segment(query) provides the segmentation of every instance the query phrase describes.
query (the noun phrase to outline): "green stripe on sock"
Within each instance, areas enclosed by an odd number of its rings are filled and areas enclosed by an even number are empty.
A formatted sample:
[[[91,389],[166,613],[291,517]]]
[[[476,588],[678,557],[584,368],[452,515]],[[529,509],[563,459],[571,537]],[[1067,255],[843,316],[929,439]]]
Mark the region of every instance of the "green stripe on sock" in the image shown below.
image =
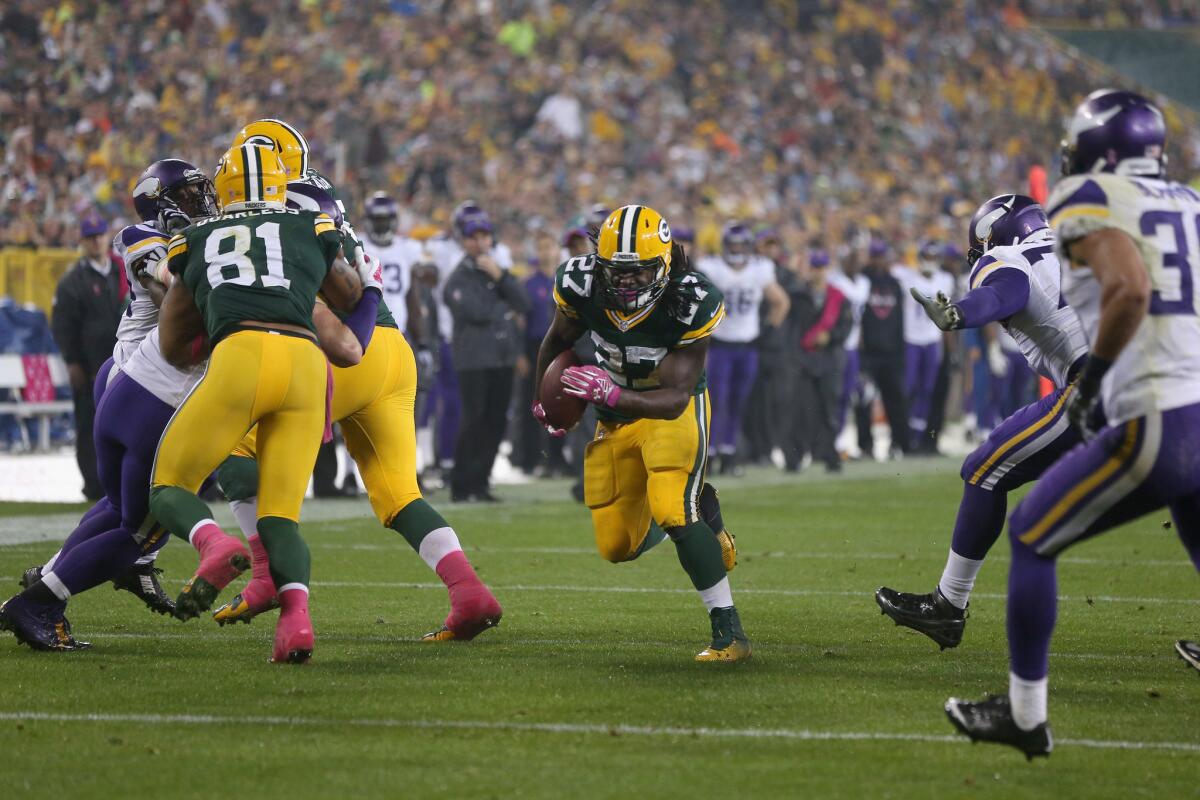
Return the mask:
[[[422,498],[411,502],[395,515],[388,526],[402,536],[414,550],[419,552],[421,542],[431,531],[446,527],[450,527],[443,517]]]
[[[271,575],[277,587],[292,583],[300,583],[308,587],[311,577],[311,557],[308,547],[300,535],[297,523],[287,519],[276,517],[263,517],[258,520],[257,527],[261,540],[268,554]]]

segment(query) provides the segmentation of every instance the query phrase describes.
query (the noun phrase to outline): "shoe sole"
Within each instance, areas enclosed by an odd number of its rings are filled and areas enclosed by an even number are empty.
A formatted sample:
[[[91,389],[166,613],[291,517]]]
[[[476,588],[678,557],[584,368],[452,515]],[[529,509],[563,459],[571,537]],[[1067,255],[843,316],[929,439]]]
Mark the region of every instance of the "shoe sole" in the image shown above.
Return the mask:
[[[486,615],[470,622],[459,626],[458,632],[445,626],[440,630],[431,632],[422,636],[421,641],[435,642],[448,641],[471,641],[483,632],[498,626],[502,618],[502,612],[500,613]]]
[[[1178,656],[1190,666],[1200,672],[1200,659],[1190,653],[1184,645],[1184,640],[1180,640],[1175,643],[1174,648]]]
[[[284,663],[300,665],[308,663],[311,659],[314,650],[310,648],[297,648],[289,651],[285,659],[281,660],[272,659],[272,663]]]
[[[183,588],[175,603],[174,617],[182,621],[193,619],[210,610],[217,597],[224,587],[217,587],[200,576],[194,576]],[[230,579],[229,583],[250,567],[250,558],[243,554],[235,554],[229,558],[228,565],[237,571]]]
[[[1006,745],[1019,751],[1026,757],[1027,761],[1032,761],[1036,757],[1049,757],[1051,750],[1029,752],[1011,742],[989,739],[975,736],[970,732],[965,719],[961,714],[956,699],[952,698],[945,703],[944,710],[949,720],[957,731],[969,739],[973,745],[981,742],[992,744]]]
[[[958,646],[961,642],[966,622],[932,623],[920,617],[913,617],[894,607],[876,591],[875,600],[881,611],[881,615],[889,616],[898,626],[903,626],[923,634],[938,644],[941,650],[952,649]]]

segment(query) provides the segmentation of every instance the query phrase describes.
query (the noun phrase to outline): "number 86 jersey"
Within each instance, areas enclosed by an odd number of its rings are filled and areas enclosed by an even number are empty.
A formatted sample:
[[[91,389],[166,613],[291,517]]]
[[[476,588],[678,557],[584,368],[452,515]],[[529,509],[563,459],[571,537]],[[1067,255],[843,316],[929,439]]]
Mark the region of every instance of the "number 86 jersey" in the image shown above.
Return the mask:
[[[711,335],[725,316],[722,293],[704,276],[696,272],[673,274],[664,295],[655,304],[628,314],[607,308],[597,282],[595,255],[589,254],[570,259],[558,268],[555,279],[554,298],[556,306],[564,315],[585,325],[596,348],[596,363],[607,371],[616,384],[627,390],[644,391],[659,388],[659,365],[670,352],[689,346]],[[626,417],[606,408],[598,407],[598,418],[609,421],[629,421]],[[692,394],[702,394],[707,386],[703,372]]]
[[[1099,325],[1100,287],[1087,265],[1069,262],[1068,244],[1106,227],[1121,230],[1133,240],[1148,271],[1151,290],[1149,313],[1105,377],[1102,385],[1104,410],[1111,424],[1200,402],[1200,318],[1197,314],[1193,268],[1200,267],[1200,193],[1180,184],[1156,179],[1105,174],[1086,174],[1067,177],[1056,186],[1047,205],[1050,222],[1055,231],[1063,272],[1062,289],[1065,300],[1076,309],[1090,341],[1094,342]]]

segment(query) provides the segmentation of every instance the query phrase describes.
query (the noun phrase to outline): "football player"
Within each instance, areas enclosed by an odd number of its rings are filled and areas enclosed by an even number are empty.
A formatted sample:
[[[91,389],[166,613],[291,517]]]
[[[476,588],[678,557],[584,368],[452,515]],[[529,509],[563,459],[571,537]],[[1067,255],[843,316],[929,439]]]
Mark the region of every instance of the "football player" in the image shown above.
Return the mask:
[[[937,587],[930,593],[911,594],[883,586],[874,596],[882,611],[898,623],[926,634],[945,650],[961,643],[969,598],[984,558],[1004,528],[1008,492],[1039,478],[1046,469],[1082,440],[1064,417],[1070,385],[1082,369],[1087,350],[1086,338],[1075,311],[1061,302],[1061,271],[1054,249],[1054,237],[1042,207],[1029,197],[1006,193],[984,202],[973,215],[968,232],[969,291],[956,303],[943,290],[930,297],[913,286],[911,296],[936,327],[945,330],[978,328],[996,321],[1017,341],[1030,367],[1054,383],[1055,391],[1006,418],[964,462],[961,470],[964,486],[945,567]]]
[[[231,148],[221,159],[214,180],[220,214],[191,226],[168,242],[168,268],[175,278],[163,302],[160,325],[162,354],[176,366],[195,360],[198,336],[206,334],[212,352],[205,375],[175,413],[163,434],[154,463],[150,504],[153,515],[174,535],[187,539],[200,554],[201,564],[176,601],[176,616],[186,620],[209,608],[218,593],[250,564],[242,542],[221,530],[196,492],[203,480],[220,465],[248,431],[261,421],[258,449],[261,471],[257,528],[268,557],[283,609],[276,630],[273,661],[305,662],[312,654],[314,638],[308,607],[309,552],[297,529],[299,512],[327,419],[327,364],[316,337],[321,313],[315,306],[318,290],[333,308],[349,312],[361,298],[361,282],[351,269],[335,265],[343,239],[328,214],[285,208],[287,174],[274,149],[255,143]],[[363,354],[358,342],[344,363],[354,363]]]
[[[938,371],[943,357],[943,333],[928,317],[919,303],[907,295],[904,299],[905,377],[905,391],[909,404],[910,445],[915,453],[928,448],[924,446]],[[909,294],[914,290],[931,297],[942,294],[950,298],[954,293],[954,281],[952,276],[940,268],[937,259],[937,242],[927,240],[919,249],[917,270],[900,265],[893,268],[893,274]]]
[[[347,368],[335,367],[330,411],[332,420],[340,423],[349,453],[359,468],[370,502],[381,524],[399,533],[448,587],[451,609],[441,628],[425,635],[426,641],[468,640],[498,623],[503,613],[498,601],[474,571],[453,528],[423,499],[416,473],[416,440],[414,414],[418,372],[415,357],[382,295],[389,275],[377,256],[370,261],[381,269],[378,282],[369,281],[363,300],[377,303],[377,313],[370,319],[346,320],[365,349],[361,363]],[[259,448],[256,431],[250,431],[222,466],[218,477],[252,552],[252,578],[239,594],[213,614],[217,623],[249,622],[254,616],[279,606],[277,587],[257,525],[260,517],[258,497],[260,478],[255,458]],[[331,192],[309,185],[303,203],[314,203],[344,230],[342,214]],[[293,149],[281,148],[280,156],[294,160],[289,172],[307,163],[307,142]],[[379,224],[385,202],[368,204],[368,242]],[[247,126],[251,136],[262,121]],[[295,183],[288,182],[289,197]]]
[[[422,257],[422,248],[418,242],[399,234],[399,207],[395,200],[384,192],[377,192],[366,203],[366,235],[364,243],[372,257],[379,262],[383,271],[383,299],[391,311],[399,330],[407,333],[410,304],[414,302],[409,293],[412,284],[411,273],[413,267]]]
[[[1075,385],[1065,394],[1066,420],[1089,440],[1055,463],[1011,514],[1009,528],[1012,553],[1008,591],[1009,692],[972,703],[951,697],[944,707],[954,727],[973,740],[1007,744],[1032,757],[1051,753],[1052,739],[1047,717],[1048,656],[1057,607],[1056,558],[1070,546],[1166,506],[1195,565],[1200,569],[1200,354],[1195,345],[1200,336],[1191,265],[1200,263],[1200,192],[1164,178],[1165,124],[1160,110],[1136,93],[1107,89],[1089,94],[1070,120],[1063,155],[1064,178],[1054,189],[1046,206],[1063,269],[1063,296],[1078,313],[1091,347]],[[1101,399],[1108,426],[1093,432],[1093,413]]]
[[[550,363],[587,332],[596,344],[596,365],[571,367],[561,374],[566,391],[597,406],[599,421],[585,457],[584,501],[591,510],[596,543],[603,558],[615,563],[634,560],[669,536],[674,541],[680,562],[710,613],[712,642],[695,657],[702,662],[733,662],[749,658],[752,650],[735,609],[727,573],[737,561],[732,539],[723,526],[715,490],[705,482],[709,413],[704,367],[710,337],[725,315],[721,293],[701,274],[691,271],[682,247],[673,242],[669,226],[659,213],[646,206],[628,205],[613,211],[600,228],[596,252],[570,259],[558,267],[554,292],[556,313],[539,351],[534,379],[535,393]],[[539,401],[531,411],[544,424],[547,416]],[[552,436],[564,433],[548,425]]]
[[[730,474],[738,470],[736,446],[747,401],[758,371],[758,341],[763,314],[759,311],[766,302],[765,322],[769,327],[778,328],[787,317],[790,306],[789,297],[776,280],[774,263],[753,253],[755,238],[749,227],[741,222],[729,222],[723,229],[721,238],[722,254],[699,259],[696,266],[723,295],[727,318],[712,336],[707,370],[714,411],[710,458],[715,452],[719,474]]]
[[[0,627],[13,631],[19,640],[39,650],[68,650],[88,646],[72,638],[64,612],[69,598],[109,580],[140,597],[152,611],[169,614],[175,607],[158,582],[152,560],[166,540],[163,529],[148,517],[150,470],[159,437],[177,406],[199,377],[198,369],[178,369],[162,359],[157,334],[158,308],[165,292],[165,253],[170,231],[216,213],[213,183],[192,164],[178,159],[163,159],[148,166],[135,185],[132,202],[142,221],[120,230],[113,243],[124,261],[131,297],[118,329],[118,339],[110,364],[101,370],[96,384],[97,410],[95,429],[98,469],[105,495],[86,515],[58,552],[45,565],[27,570],[21,582],[27,589],[0,609]]]

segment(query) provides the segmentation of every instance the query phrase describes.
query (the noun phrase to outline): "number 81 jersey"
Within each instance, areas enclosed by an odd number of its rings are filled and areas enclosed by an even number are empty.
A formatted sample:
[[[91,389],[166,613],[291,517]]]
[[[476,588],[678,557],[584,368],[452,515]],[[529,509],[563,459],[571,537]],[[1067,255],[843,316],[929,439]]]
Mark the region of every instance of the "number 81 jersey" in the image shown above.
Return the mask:
[[[1069,243],[1107,227],[1122,231],[1132,239],[1147,269],[1151,291],[1149,313],[1103,380],[1103,405],[1110,424],[1120,423],[1136,417],[1200,402],[1200,318],[1197,314],[1193,268],[1200,266],[1200,193],[1184,185],[1156,179],[1097,173],[1067,177],[1056,186],[1047,205],[1050,222],[1055,231],[1063,271],[1062,290],[1064,298],[1076,310],[1090,341],[1094,343],[1099,324],[1100,288],[1087,264],[1071,263],[1067,254]]]
[[[659,366],[668,353],[693,344],[711,335],[725,316],[722,293],[705,277],[694,271],[672,276],[666,292],[654,305],[627,314],[606,308],[597,281],[595,253],[570,259],[558,268],[555,279],[554,298],[557,307],[564,315],[585,325],[596,348],[596,362],[624,389],[640,392],[660,387]],[[608,408],[598,408],[598,415],[603,420],[624,421],[630,419]],[[700,394],[707,388],[703,371],[693,393]]]
[[[213,346],[245,320],[293,324],[314,332],[312,316],[316,295],[341,247],[341,236],[328,215],[307,210],[275,208],[239,211],[201,220],[170,240],[167,250],[168,267],[172,274],[181,279],[193,293],[197,306],[203,315],[208,336]]]

